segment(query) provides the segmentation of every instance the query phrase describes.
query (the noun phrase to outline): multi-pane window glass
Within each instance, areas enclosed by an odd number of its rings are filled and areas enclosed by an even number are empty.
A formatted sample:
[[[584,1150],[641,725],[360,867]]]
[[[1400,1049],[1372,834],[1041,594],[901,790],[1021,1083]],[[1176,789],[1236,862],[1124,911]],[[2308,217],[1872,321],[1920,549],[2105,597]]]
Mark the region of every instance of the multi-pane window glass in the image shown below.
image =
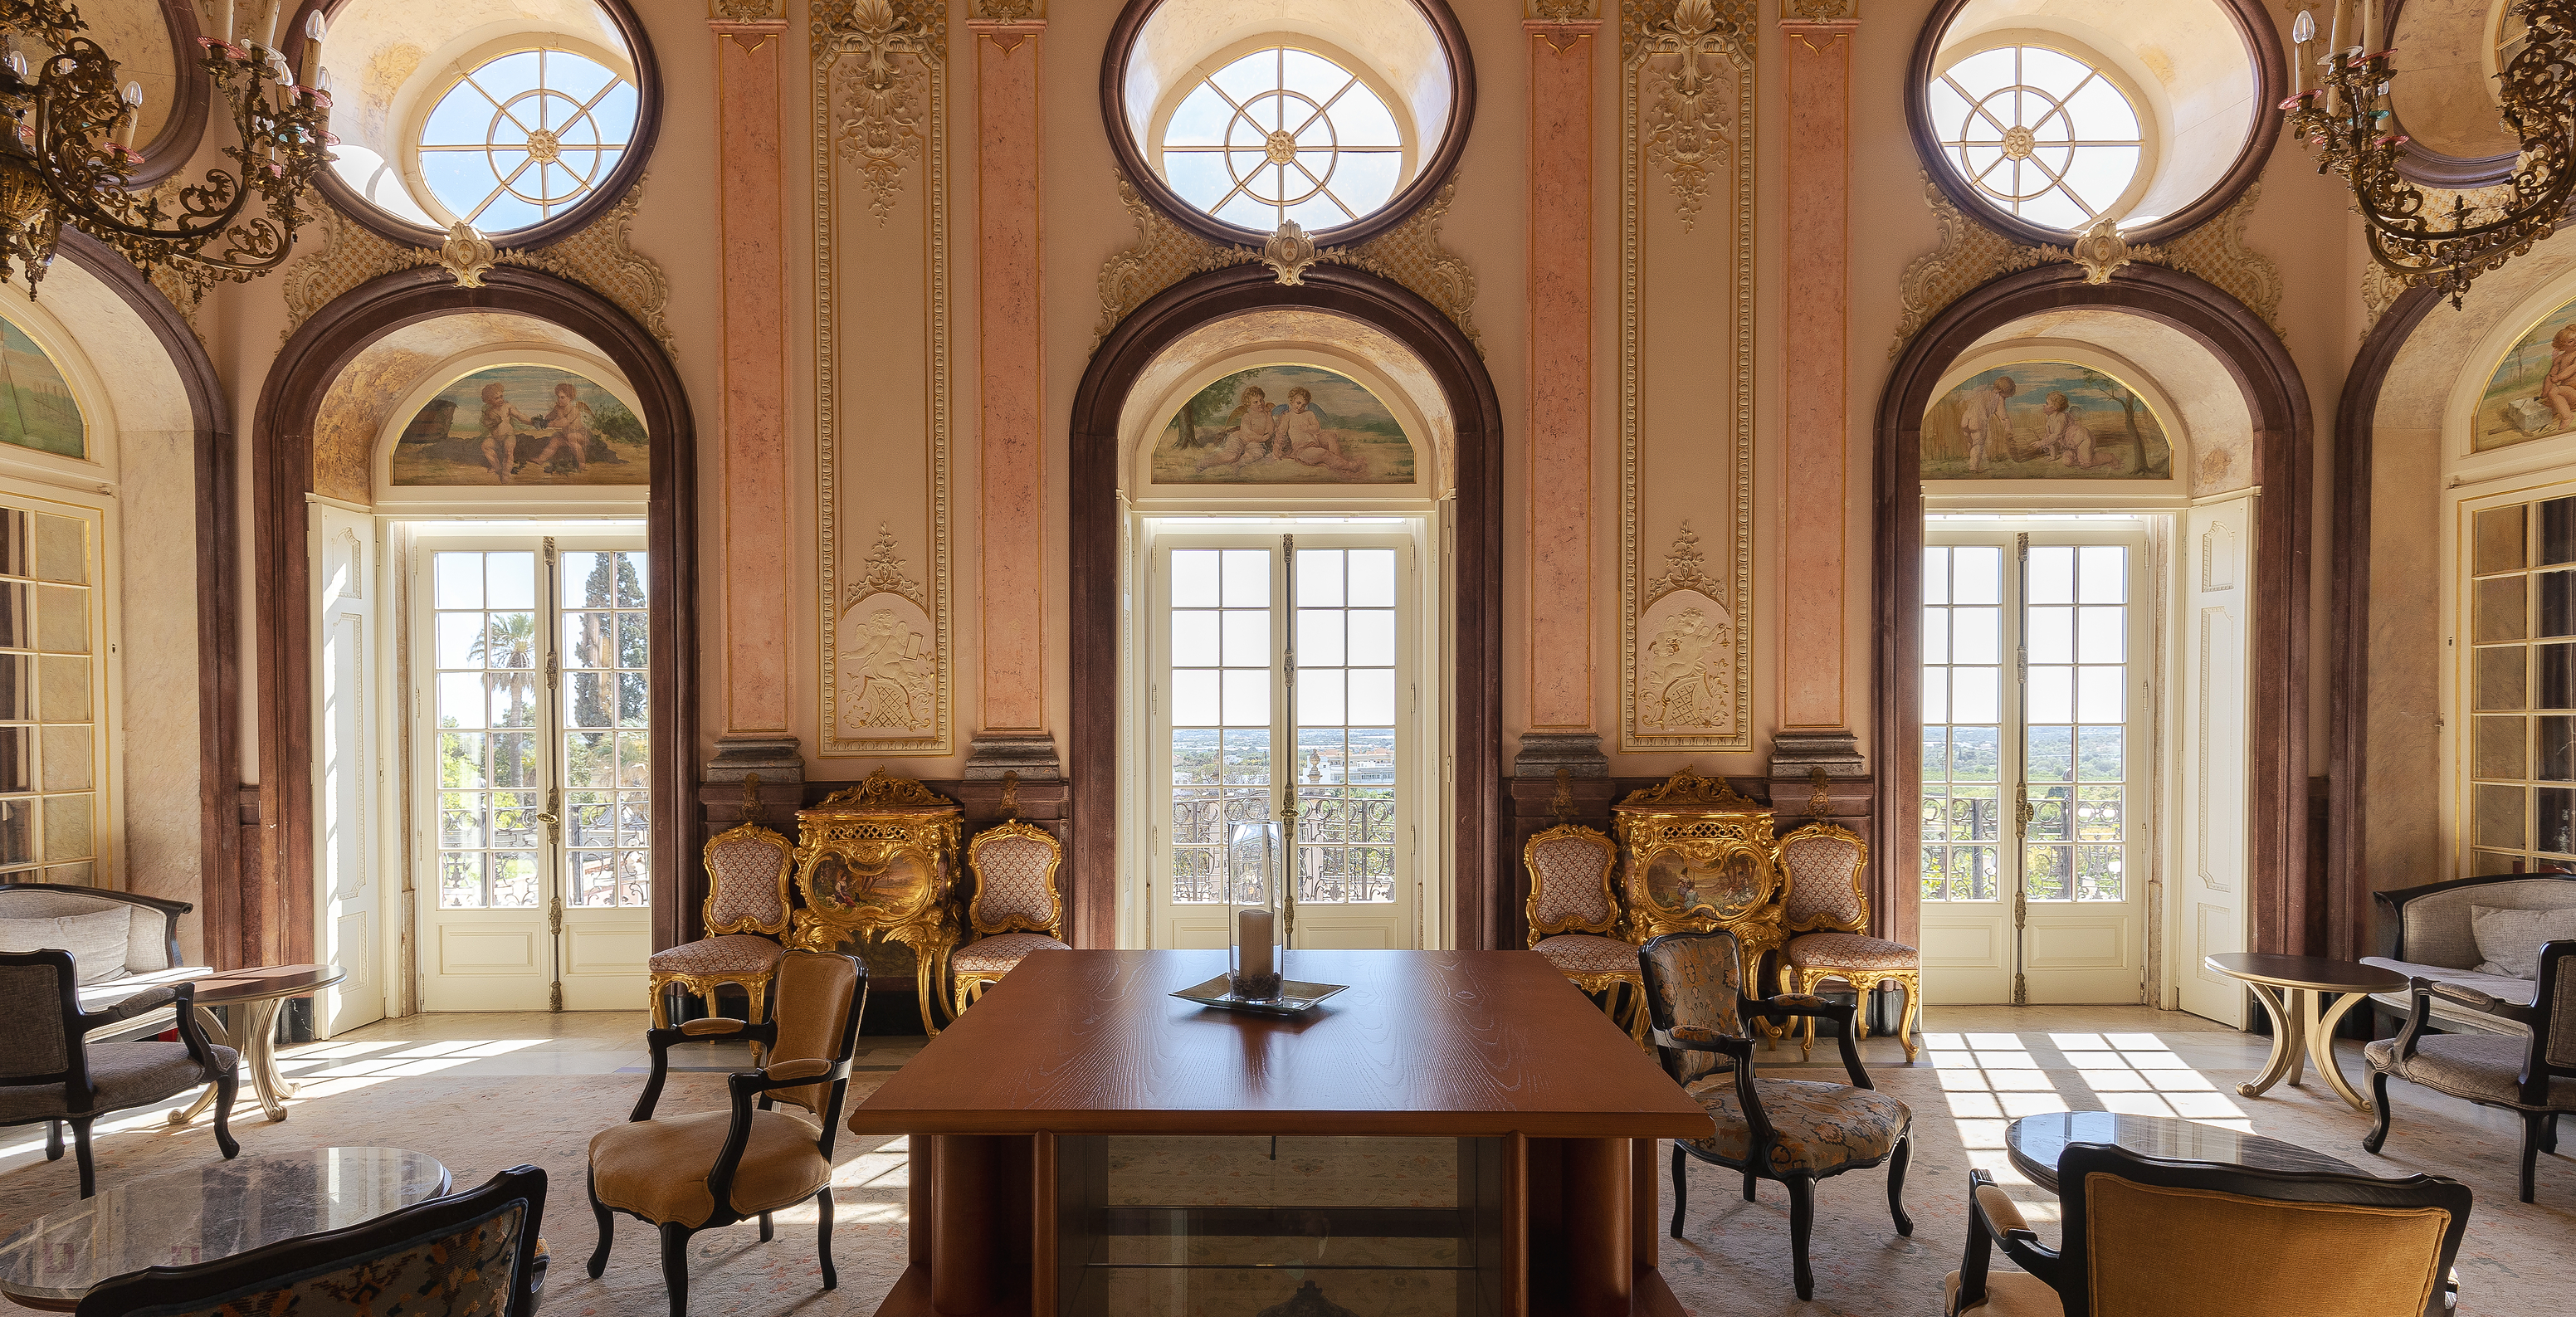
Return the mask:
[[[2127,193],[2141,165],[2145,144],[2139,116],[2126,95],[2103,72],[2069,55],[2042,47],[2008,46],[1967,56],[1930,81],[1926,91],[1930,119],[1941,140],[1945,160],[1996,206],[2036,225],[2071,231],[2086,227]]]
[[[1260,549],[1174,549],[1170,554],[1170,695],[1172,747],[1172,899],[1183,904],[1223,900],[1223,850],[1232,824],[1272,818],[1272,686],[1278,655],[1272,637],[1273,553]]]
[[[2125,758],[2128,548],[2119,545],[2033,546],[2028,550],[2024,620],[2028,660],[2024,715],[2026,752],[2023,768],[2031,813],[2022,848],[2026,891],[2031,900],[2125,900],[2126,804]]]
[[[562,692],[562,790],[570,905],[598,907],[650,905],[650,792],[645,555],[638,552],[564,552],[559,559]]]
[[[433,697],[438,727],[438,880],[440,905],[451,908],[529,908],[540,904],[543,794],[540,769],[543,635],[539,612],[539,555],[532,550],[436,552],[433,564]]]
[[[1298,807],[1296,848],[1300,903],[1388,902],[1394,899],[1397,680],[1396,550],[1379,548],[1297,550],[1296,575],[1296,737],[1293,770]]]
[[[94,544],[90,522],[80,519],[0,505],[0,879],[86,885],[93,883],[97,856],[99,719],[103,672],[92,629],[96,618]]]
[[[1227,65],[1184,98],[1165,127],[1160,147],[1164,178],[1184,201],[1228,223],[1268,233],[1290,219],[1309,229],[1335,228],[1382,208],[1404,179],[1404,146],[1397,119],[1376,92],[1331,59],[1285,45],[1249,53]]]
[[[424,120],[417,145],[422,182],[452,216],[488,232],[504,232],[537,224],[588,195],[604,181],[629,146],[639,106],[635,86],[593,59],[562,49],[541,48],[505,54],[472,70],[442,97]]]
[[[1990,545],[1924,549],[1922,696],[1923,747],[1921,856],[1923,901],[1992,901],[2001,895],[2005,833],[2002,759],[2007,671],[2003,635],[2004,550]]]
[[[2469,663],[2462,680],[2471,704],[2469,856],[2472,874],[2576,869],[2576,496],[2488,509],[2473,515],[2469,553]]]

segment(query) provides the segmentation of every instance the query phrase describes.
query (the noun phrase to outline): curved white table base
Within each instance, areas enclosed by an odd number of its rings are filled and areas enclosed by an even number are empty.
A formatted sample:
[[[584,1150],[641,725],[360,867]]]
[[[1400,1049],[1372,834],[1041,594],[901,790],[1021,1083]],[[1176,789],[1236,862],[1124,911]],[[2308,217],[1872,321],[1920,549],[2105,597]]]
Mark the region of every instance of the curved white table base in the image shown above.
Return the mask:
[[[210,1043],[235,1048],[249,1073],[258,1104],[271,1122],[287,1120],[285,1100],[296,1095],[299,1087],[278,1071],[275,1048],[275,1022],[285,997],[275,997],[236,1004],[243,1014],[241,1040],[237,1042],[208,1007],[195,1007],[199,1025]],[[169,1113],[170,1124],[184,1124],[196,1118],[213,1106],[217,1088],[209,1083],[189,1107]]]
[[[2261,1074],[2255,1080],[2237,1085],[2238,1094],[2255,1098],[2282,1081],[2302,1088],[2304,1063],[2311,1061],[2333,1090],[2356,1111],[2369,1112],[2370,1102],[2345,1079],[2338,1066],[2332,1043],[2341,1019],[2370,994],[2363,992],[2344,992],[2320,1015],[2320,993],[2314,989],[2277,986],[2243,979],[2265,1007],[2273,1025],[2271,1053]],[[2290,995],[2286,1004],[2280,994],[2285,991]]]

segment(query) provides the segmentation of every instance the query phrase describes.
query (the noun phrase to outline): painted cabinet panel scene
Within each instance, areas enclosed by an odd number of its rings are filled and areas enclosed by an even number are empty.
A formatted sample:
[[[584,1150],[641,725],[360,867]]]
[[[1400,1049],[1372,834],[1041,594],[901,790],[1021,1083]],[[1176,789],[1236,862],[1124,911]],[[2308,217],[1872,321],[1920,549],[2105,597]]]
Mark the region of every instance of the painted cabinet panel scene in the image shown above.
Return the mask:
[[[642,422],[624,402],[590,379],[554,366],[506,365],[475,371],[452,382],[414,415],[399,438],[392,457],[391,484],[398,486],[640,486],[649,484],[650,447]]]
[[[1925,480],[2056,479],[2169,479],[2172,475],[2172,447],[2163,425],[2145,399],[2123,381],[2094,368],[2063,362],[2028,362],[1987,370],[1961,382],[1927,409],[1922,427],[1921,476]]]
[[[1152,450],[1151,482],[1159,484],[1411,484],[1415,479],[1413,446],[1396,417],[1368,388],[1344,375],[1317,367],[1281,365],[1236,372],[1205,386],[1171,417]]]

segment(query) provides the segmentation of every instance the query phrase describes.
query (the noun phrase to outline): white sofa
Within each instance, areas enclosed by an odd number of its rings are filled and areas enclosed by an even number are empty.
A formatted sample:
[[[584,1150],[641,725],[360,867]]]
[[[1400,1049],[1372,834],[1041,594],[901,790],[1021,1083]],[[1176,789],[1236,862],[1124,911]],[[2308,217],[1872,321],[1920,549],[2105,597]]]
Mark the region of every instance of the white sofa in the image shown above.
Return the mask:
[[[78,996],[83,1011],[98,1011],[158,984],[211,976],[215,970],[184,964],[177,936],[179,918],[193,909],[192,905],[121,892],[58,884],[0,884],[0,950],[64,949],[73,951],[82,980]],[[62,947],[61,919],[112,914],[124,916],[122,959],[114,970],[102,972],[93,968],[100,949],[93,946],[91,963],[79,962],[83,947]],[[152,1036],[175,1027],[174,1010],[165,1007],[92,1032],[91,1043]],[[83,941],[96,938],[99,930],[91,926],[76,936]]]
[[[2389,910],[2396,931],[2382,955],[2363,958],[2362,963],[2421,978],[2464,986],[2517,1006],[2533,1004],[2536,981],[2476,972],[2482,960],[2471,926],[2471,908],[2556,909],[2576,907],[2576,874],[2505,874],[2375,893],[2376,899]],[[2437,995],[2430,998],[2429,1024],[2446,1032],[2527,1033],[2527,1029],[2511,1021],[2473,1011]],[[2383,1024],[2382,1035],[2394,1031],[2412,1009],[2410,992],[2374,994],[2373,1010]]]

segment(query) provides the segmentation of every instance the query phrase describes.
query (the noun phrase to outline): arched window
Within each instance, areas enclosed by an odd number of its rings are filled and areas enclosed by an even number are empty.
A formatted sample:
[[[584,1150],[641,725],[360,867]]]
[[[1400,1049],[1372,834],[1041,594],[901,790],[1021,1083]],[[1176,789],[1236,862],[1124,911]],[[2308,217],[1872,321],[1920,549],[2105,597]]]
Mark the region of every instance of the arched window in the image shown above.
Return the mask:
[[[1968,55],[1941,72],[1926,88],[1927,105],[1946,161],[1997,207],[2036,225],[2069,231],[2080,230],[2104,215],[2121,218],[2138,181],[2146,142],[2138,107],[2104,70],[2066,53],[2040,46],[2008,45]]]
[[[1164,178],[1184,201],[1231,224],[1269,232],[1288,219],[1317,230],[1338,227],[1381,209],[1407,178],[1405,134],[1387,101],[1352,71],[1314,51],[1280,44],[1244,54],[1199,83],[1174,110],[1157,144]]]
[[[460,77],[439,99],[422,123],[417,144],[421,178],[431,195],[451,216],[489,231],[508,231],[538,223],[592,193],[628,148],[638,112],[635,86],[597,61],[571,50],[542,45],[494,58]]]

